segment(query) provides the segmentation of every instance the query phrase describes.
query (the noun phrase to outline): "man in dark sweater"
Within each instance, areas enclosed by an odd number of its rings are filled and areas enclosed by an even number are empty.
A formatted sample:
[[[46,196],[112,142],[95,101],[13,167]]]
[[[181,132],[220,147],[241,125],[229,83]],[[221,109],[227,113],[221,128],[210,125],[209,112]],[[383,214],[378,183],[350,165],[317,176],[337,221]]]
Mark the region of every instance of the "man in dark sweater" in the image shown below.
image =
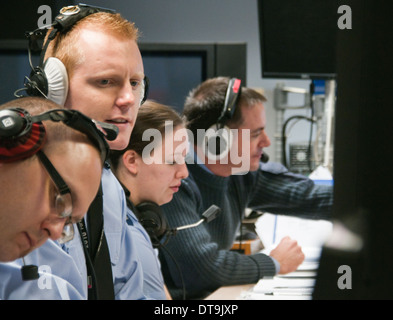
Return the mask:
[[[219,206],[222,210],[221,214],[212,222],[178,232],[160,253],[164,277],[173,299],[182,298],[184,286],[187,299],[200,299],[222,286],[255,283],[261,278],[294,271],[304,261],[304,255],[296,241],[285,237],[268,256],[261,253],[245,255],[230,250],[232,246],[247,208],[279,214],[283,214],[315,219],[328,219],[333,201],[333,191],[331,186],[316,186],[309,178],[291,173],[279,163],[260,163],[264,148],[271,144],[265,130],[264,96],[254,90],[240,87],[240,80],[220,77],[205,81],[191,92],[186,100],[184,111],[193,142],[187,161],[190,176],[183,181],[179,191],[175,194],[173,200],[162,207],[169,226],[174,227],[190,224],[200,219],[203,212],[213,204]]]

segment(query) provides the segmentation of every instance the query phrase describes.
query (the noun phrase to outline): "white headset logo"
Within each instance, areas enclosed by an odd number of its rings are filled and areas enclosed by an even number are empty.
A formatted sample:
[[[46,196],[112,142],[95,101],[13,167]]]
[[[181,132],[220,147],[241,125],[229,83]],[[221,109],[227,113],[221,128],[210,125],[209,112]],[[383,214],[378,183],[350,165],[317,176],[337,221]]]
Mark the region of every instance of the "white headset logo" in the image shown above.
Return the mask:
[[[11,117],[8,117],[4,119],[3,118],[2,123],[5,128],[12,127],[15,123]]]

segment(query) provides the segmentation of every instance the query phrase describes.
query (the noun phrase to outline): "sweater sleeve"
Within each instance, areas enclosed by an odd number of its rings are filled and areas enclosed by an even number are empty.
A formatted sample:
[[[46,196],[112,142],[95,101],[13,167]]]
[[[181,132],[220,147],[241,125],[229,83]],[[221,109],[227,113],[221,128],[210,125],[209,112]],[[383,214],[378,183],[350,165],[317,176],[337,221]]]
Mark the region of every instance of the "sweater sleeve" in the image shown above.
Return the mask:
[[[180,298],[182,293],[182,278],[183,278],[188,298],[200,298],[205,296],[221,286],[254,283],[264,276],[273,276],[275,272],[275,266],[271,258],[263,254],[257,254],[249,256],[225,249],[220,249],[217,243],[213,242],[205,223],[197,227],[179,231],[168,243],[160,253],[165,281],[174,299]],[[171,202],[163,206],[163,211],[168,223],[172,228],[193,223],[199,220],[202,213],[202,200],[198,195],[197,186],[187,179]]]
[[[326,185],[317,185],[310,179],[302,175],[291,173],[283,166],[277,163],[262,164],[259,170],[252,173],[255,175],[256,181],[249,203],[250,208],[277,214],[294,215],[298,217],[313,219],[329,219],[331,215],[331,211],[333,203],[333,187]]]

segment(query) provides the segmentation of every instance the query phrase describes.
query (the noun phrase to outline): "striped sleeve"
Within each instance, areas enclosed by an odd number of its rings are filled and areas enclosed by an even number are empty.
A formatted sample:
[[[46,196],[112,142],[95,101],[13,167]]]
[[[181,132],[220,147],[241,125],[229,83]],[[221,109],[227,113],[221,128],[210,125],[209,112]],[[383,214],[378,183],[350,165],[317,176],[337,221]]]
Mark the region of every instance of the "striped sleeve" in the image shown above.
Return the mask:
[[[187,229],[177,233],[168,243],[165,250],[161,250],[162,265],[165,281],[174,299],[181,298],[182,284],[181,277],[183,277],[187,293],[187,298],[198,298],[224,285],[232,285],[257,282],[262,276],[271,276],[275,274],[275,266],[271,258],[263,254],[248,256],[225,249],[220,249],[217,242],[212,241],[212,229],[208,230],[206,224],[201,224],[197,228]],[[193,223],[199,219],[198,205],[195,195],[199,192],[190,189],[192,185],[186,185],[179,191],[171,202],[162,207],[169,224],[173,227]]]
[[[289,172],[286,168],[279,164],[274,163],[264,165],[255,173],[256,181],[249,203],[250,208],[277,214],[295,215],[299,217],[314,219],[329,219],[331,215],[331,211],[333,203],[333,187],[325,185],[317,185],[307,177]]]

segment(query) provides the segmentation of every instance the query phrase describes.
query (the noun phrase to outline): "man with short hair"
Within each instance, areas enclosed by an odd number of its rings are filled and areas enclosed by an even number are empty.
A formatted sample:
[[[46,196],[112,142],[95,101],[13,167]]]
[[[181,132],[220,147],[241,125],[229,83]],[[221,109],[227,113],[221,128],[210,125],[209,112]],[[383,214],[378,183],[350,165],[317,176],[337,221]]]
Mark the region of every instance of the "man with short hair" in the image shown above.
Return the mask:
[[[49,239],[66,241],[72,239],[74,232],[72,224],[82,219],[95,196],[99,187],[104,160],[102,155],[107,154],[108,148],[104,136],[100,137],[100,131],[96,129],[96,136],[103,141],[99,142],[87,134],[92,127],[88,128],[90,119],[83,123],[84,129],[78,130],[61,122],[54,122],[47,119],[40,121],[32,121],[29,125],[30,118],[47,114],[54,114],[61,106],[42,98],[28,97],[11,101],[0,106],[0,189],[0,262],[9,262],[33,253]],[[20,266],[12,263],[0,263],[0,299],[27,298],[21,291],[14,290],[22,280]],[[29,282],[30,292],[44,293],[42,297],[50,299],[59,298],[59,292],[56,288],[42,292],[38,287],[37,281]],[[77,290],[68,282],[55,278],[63,284],[63,293],[74,298],[79,297]],[[73,117],[85,117],[76,112],[72,112]],[[22,121],[23,125],[19,128],[14,124]]]
[[[244,255],[230,250],[242,221],[246,208],[274,213],[295,215],[310,218],[329,218],[332,204],[332,188],[327,186],[317,186],[308,178],[290,173],[286,168],[276,163],[261,164],[261,158],[264,149],[270,145],[270,141],[265,131],[266,121],[264,106],[265,97],[256,91],[248,88],[241,87],[240,80],[220,77],[207,80],[191,91],[186,100],[184,110],[193,143],[187,162],[190,175],[183,183],[171,202],[162,207],[169,225],[173,227],[190,224],[200,219],[203,212],[214,203],[223,211],[214,221],[178,233],[168,243],[165,251],[161,252],[162,269],[168,289],[175,300],[183,296],[183,284],[188,298],[202,298],[221,286],[251,283],[256,283],[262,277],[288,273],[297,269],[304,259],[304,255],[296,241],[285,237],[268,256],[263,254]]]

